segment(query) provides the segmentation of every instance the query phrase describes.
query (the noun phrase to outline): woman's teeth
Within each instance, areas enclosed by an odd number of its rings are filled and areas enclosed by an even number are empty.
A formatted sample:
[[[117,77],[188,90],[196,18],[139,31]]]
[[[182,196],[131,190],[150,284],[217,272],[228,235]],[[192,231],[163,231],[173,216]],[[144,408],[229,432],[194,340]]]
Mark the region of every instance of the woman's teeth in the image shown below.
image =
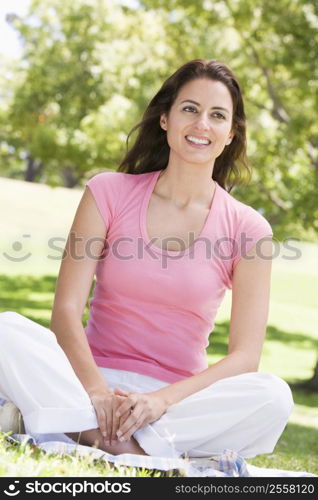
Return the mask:
[[[186,136],[186,139],[190,142],[194,142],[192,143],[198,144],[207,145],[211,143],[212,142],[207,139],[200,139],[193,136]]]

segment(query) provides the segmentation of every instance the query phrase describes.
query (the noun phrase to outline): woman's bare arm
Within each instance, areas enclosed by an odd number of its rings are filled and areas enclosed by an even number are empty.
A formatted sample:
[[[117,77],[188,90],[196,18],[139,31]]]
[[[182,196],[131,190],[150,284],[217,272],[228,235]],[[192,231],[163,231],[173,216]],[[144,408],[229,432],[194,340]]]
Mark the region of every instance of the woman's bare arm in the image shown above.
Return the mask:
[[[95,409],[99,426],[107,445],[117,439],[116,432],[121,422],[126,420],[127,415],[119,419],[116,415],[116,409],[122,398],[111,390],[98,368],[92,355],[82,323],[82,317],[89,294],[97,264],[104,247],[107,229],[90,189],[86,188],[77,210],[68,238],[57,282],[50,327],[55,334],[58,342],[67,356],[76,374],[89,396]]]
[[[107,388],[107,384],[98,369],[91,353],[82,323],[82,316],[87,302],[97,263],[103,248],[106,234],[105,223],[97,207],[92,194],[88,188],[86,188],[78,207],[67,241],[57,281],[53,308],[52,312],[50,328],[55,334],[60,345],[69,359],[76,374],[89,394],[100,388]]]

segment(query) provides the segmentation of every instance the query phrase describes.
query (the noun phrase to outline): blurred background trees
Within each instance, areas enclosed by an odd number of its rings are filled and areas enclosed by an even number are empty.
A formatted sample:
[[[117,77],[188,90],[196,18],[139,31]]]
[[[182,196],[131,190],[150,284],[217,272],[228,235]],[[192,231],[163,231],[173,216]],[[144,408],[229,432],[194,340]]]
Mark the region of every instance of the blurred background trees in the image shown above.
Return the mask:
[[[291,236],[311,241],[316,240],[318,229],[317,189],[318,185],[318,65],[317,61],[318,35],[318,2],[299,0],[206,0],[199,2],[184,0],[32,0],[28,16],[21,18],[12,13],[7,20],[19,35],[23,44],[23,53],[19,63],[2,62],[0,68],[1,121],[0,136],[0,176],[69,187],[82,186],[86,179],[104,169],[116,169],[126,149],[126,137],[129,131],[140,119],[149,100],[169,75],[186,61],[195,58],[217,58],[229,65],[240,81],[244,96],[248,123],[248,150],[254,178],[249,186],[234,188],[235,197],[260,210],[273,226],[277,239]]]

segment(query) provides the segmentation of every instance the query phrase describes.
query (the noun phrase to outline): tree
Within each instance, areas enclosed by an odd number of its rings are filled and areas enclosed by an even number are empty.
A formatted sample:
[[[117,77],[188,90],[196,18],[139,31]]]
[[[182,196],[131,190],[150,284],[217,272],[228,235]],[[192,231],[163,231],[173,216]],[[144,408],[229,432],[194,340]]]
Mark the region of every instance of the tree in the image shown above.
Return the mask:
[[[18,79],[6,115],[9,125],[3,134],[2,141],[11,147],[16,155],[22,154],[25,161],[24,179],[31,181],[38,180],[55,184],[63,183],[69,187],[79,184],[88,173],[103,168],[115,168],[124,153],[126,134],[140,117],[141,107],[148,100],[149,88],[156,85],[165,66],[174,55],[162,36],[163,28],[158,17],[150,13],[126,8],[111,0],[53,0],[49,6],[44,2],[33,0],[29,15],[22,19],[14,15],[10,16],[10,22],[20,34],[24,43],[23,63],[17,73]],[[161,53],[167,54],[163,65]]]
[[[1,133],[2,158],[17,157],[26,163],[24,178],[54,184],[77,185],[97,170],[117,167],[125,151],[125,137],[133,125],[139,121],[146,104],[165,78],[186,61],[195,58],[216,58],[228,63],[239,79],[243,92],[248,122],[248,151],[254,174],[250,186],[234,188],[233,194],[265,215],[273,227],[276,238],[295,237],[316,241],[318,228],[318,209],[316,199],[318,184],[318,123],[316,117],[318,106],[318,66],[317,61],[318,31],[318,4],[308,0],[225,0],[197,2],[190,0],[139,0],[137,8],[124,6],[119,0],[52,0],[49,7],[45,1],[33,0],[30,16],[23,19],[11,16],[11,22],[24,41],[23,64],[16,76],[15,89],[1,116],[6,124]],[[6,159],[6,172],[10,169],[16,176],[20,173]]]
[[[289,384],[295,389],[299,389],[308,391],[313,392],[318,392],[318,359],[317,362],[315,366],[313,371],[313,375],[310,379],[300,382],[292,384]]]
[[[181,54],[184,59],[193,57],[216,58],[228,63],[237,75],[243,89],[249,127],[249,155],[254,171],[254,181],[246,188],[237,188],[236,197],[260,209],[275,228],[275,234],[279,239],[288,236],[316,239],[318,228],[317,190],[318,186],[318,124],[317,120],[318,98],[318,66],[317,62],[318,42],[318,3],[308,0],[227,0],[196,2],[180,0],[141,0],[141,6],[152,11],[168,10],[171,21],[169,35],[176,45],[181,40]],[[186,43],[186,39],[196,40],[194,44]]]

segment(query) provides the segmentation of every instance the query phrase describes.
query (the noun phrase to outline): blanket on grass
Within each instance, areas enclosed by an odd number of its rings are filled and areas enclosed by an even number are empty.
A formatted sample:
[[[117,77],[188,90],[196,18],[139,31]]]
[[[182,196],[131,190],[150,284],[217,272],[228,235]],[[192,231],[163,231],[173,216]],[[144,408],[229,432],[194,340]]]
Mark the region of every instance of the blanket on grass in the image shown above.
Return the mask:
[[[233,450],[225,449],[221,455],[213,456],[206,458],[171,458],[130,454],[112,455],[102,450],[78,444],[63,434],[41,434],[32,436],[27,434],[14,434],[6,437],[9,441],[24,444],[28,443],[36,446],[48,453],[67,454],[74,453],[79,456],[89,457],[91,459],[101,459],[116,466],[129,466],[146,469],[167,472],[171,471],[175,474],[187,477],[318,477],[318,475],[303,471],[295,471],[270,468],[257,467],[250,464],[241,456]]]

